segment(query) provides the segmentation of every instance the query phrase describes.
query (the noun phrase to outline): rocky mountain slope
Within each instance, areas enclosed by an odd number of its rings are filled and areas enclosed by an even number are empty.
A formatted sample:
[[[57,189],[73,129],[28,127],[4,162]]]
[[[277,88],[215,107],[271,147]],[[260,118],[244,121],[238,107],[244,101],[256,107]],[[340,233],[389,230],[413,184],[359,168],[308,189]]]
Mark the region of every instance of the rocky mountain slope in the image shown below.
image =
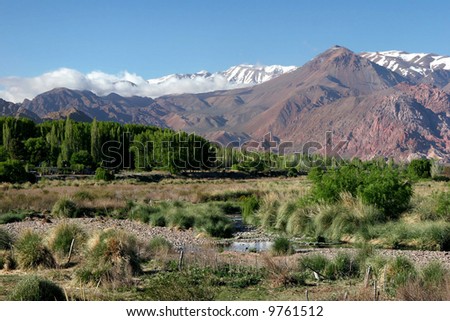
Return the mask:
[[[409,58],[408,62],[421,64],[432,72],[404,72],[402,67],[395,68],[389,63],[387,67],[373,56],[359,55],[343,47],[335,46],[316,57],[301,67],[254,86],[250,87],[196,94],[169,95],[154,99],[139,97],[123,97],[116,94],[100,97],[88,91],[77,91],[59,88],[43,94],[14,107],[3,101],[1,109],[21,108],[37,115],[41,118],[60,118],[68,109],[73,113],[81,113],[90,119],[109,120],[125,123],[135,123],[152,124],[200,134],[212,140],[225,144],[235,141],[241,143],[251,140],[259,142],[269,133],[276,142],[292,142],[291,151],[304,151],[305,146],[323,147],[319,152],[325,153],[341,142],[342,147],[338,151],[339,155],[366,159],[380,156],[407,159],[414,157],[436,157],[450,162],[450,96],[445,91],[445,82],[432,73],[443,75],[448,71],[443,63],[422,62]],[[247,79],[245,74],[240,74],[241,80]],[[327,131],[333,133],[331,138],[326,136]],[[407,59],[400,54],[395,59]],[[446,61],[433,56],[434,61]]]

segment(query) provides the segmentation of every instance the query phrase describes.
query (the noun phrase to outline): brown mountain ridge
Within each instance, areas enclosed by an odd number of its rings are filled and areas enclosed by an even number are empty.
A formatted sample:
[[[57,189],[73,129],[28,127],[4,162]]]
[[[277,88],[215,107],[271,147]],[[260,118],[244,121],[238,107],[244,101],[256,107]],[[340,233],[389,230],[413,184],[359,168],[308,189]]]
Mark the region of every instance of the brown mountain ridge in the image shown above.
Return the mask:
[[[318,142],[324,145],[326,132],[333,133],[333,142],[346,141],[340,152],[343,156],[367,159],[379,156],[407,159],[413,157],[437,157],[449,162],[450,146],[450,95],[432,84],[420,84],[408,79],[340,46],[334,46],[296,70],[256,86],[247,88],[198,94],[169,95],[154,99],[139,97],[122,97],[116,94],[100,97],[91,92],[58,88],[18,105],[43,119],[60,117],[67,110],[76,111],[91,119],[117,121],[123,123],[136,123],[149,124],[197,133],[218,142],[261,140],[268,132],[278,141],[291,142],[298,150],[308,142]],[[3,103],[5,110],[12,107]]]

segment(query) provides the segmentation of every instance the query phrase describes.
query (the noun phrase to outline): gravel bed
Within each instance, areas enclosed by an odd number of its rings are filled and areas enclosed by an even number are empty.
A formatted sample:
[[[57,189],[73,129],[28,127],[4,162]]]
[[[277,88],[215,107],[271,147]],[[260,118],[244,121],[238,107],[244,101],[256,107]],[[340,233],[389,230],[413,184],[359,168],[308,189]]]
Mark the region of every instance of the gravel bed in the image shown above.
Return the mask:
[[[128,220],[120,220],[108,218],[74,218],[69,221],[77,224],[86,231],[90,233],[105,229],[114,228],[125,231],[136,236],[140,240],[145,242],[156,236],[164,237],[176,247],[190,248],[215,243],[211,239],[199,234],[192,230],[180,230],[163,227],[152,227],[147,224]],[[439,261],[450,268],[450,252],[438,251],[402,250],[377,249],[376,253],[382,256],[389,257],[405,256],[418,265],[423,265],[433,261]],[[8,231],[15,237],[22,231],[29,229],[42,233],[44,233],[53,228],[64,219],[52,219],[51,221],[39,220],[30,220],[6,224],[0,226]],[[228,241],[265,241],[272,240],[273,236],[266,234],[259,230],[238,233],[234,239]],[[328,257],[334,257],[339,251],[349,252],[354,254],[358,250],[347,248],[334,248],[309,248],[301,249],[297,255],[305,255],[313,253],[320,253]]]
[[[145,242],[156,236],[164,237],[176,247],[197,246],[210,243],[210,240],[192,230],[180,230],[163,227],[151,227],[150,225],[134,221],[113,219],[109,218],[74,218],[69,221],[78,225],[88,233],[94,233],[103,230],[112,228],[125,231],[135,236],[140,240]],[[1,225],[5,229],[15,236],[19,235],[24,230],[30,229],[39,233],[45,233],[53,228],[60,223],[64,219],[51,219],[50,221],[40,220],[29,220]]]

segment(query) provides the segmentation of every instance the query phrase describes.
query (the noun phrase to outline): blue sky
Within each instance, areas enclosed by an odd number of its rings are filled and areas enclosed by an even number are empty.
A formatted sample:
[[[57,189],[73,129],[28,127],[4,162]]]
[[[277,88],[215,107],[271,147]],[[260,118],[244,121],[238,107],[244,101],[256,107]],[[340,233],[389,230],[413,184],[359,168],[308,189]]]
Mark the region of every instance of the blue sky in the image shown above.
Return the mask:
[[[253,1],[236,0],[218,1],[183,1],[165,0],[157,1],[135,0],[122,1],[48,0],[0,0],[0,38],[2,44],[0,54],[0,77],[12,76],[31,77],[63,67],[72,68],[84,73],[96,70],[114,74],[125,70],[150,78],[173,73],[187,73],[201,70],[218,71],[240,63],[296,65],[301,65],[336,43],[358,52],[397,49],[413,52],[433,52],[450,56],[450,3],[445,1],[322,1],[267,1],[263,0]]]

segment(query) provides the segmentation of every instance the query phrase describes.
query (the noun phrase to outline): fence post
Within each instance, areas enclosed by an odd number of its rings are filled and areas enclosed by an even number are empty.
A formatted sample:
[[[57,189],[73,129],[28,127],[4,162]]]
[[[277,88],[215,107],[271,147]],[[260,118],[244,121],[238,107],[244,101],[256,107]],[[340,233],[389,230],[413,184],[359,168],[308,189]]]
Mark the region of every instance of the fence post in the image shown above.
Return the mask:
[[[180,255],[179,258],[178,266],[178,270],[181,271],[183,266],[184,253],[184,249],[181,249]]]
[[[364,282],[365,289],[366,288],[369,286],[369,281],[370,283],[372,269],[371,266],[368,266],[366,272]]]

